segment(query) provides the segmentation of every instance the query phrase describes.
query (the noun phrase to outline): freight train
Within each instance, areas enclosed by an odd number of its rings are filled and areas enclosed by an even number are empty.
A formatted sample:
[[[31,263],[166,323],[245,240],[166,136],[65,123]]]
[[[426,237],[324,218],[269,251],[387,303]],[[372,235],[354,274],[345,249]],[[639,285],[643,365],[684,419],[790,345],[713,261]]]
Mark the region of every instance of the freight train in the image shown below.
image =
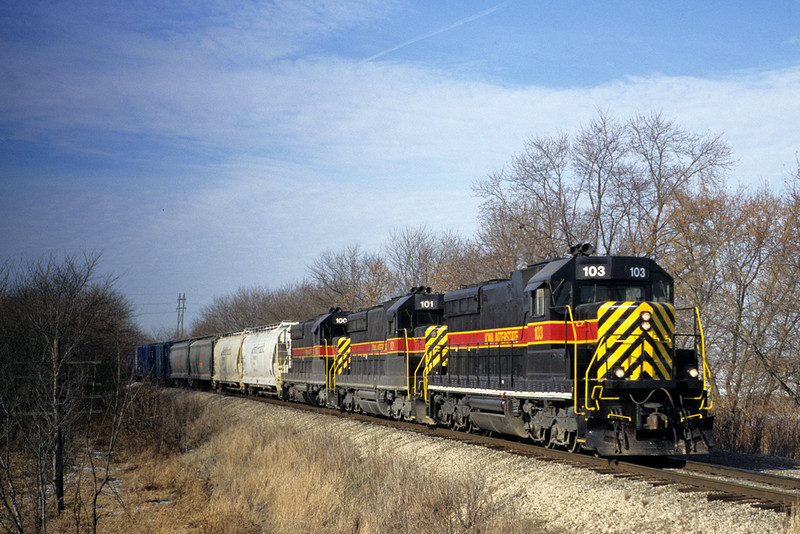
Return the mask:
[[[442,294],[421,287],[366,310],[350,311],[333,308],[320,316],[301,322],[285,322],[228,334],[137,347],[135,372],[142,377],[150,376],[174,383],[277,396],[287,400],[474,432],[505,434],[549,446],[607,456],[649,456],[704,453],[714,444],[710,373],[705,356],[702,328],[697,309],[679,310],[674,307],[673,278],[651,258],[592,255],[592,245],[571,246],[569,256],[540,262],[512,272],[508,279],[487,281]]]

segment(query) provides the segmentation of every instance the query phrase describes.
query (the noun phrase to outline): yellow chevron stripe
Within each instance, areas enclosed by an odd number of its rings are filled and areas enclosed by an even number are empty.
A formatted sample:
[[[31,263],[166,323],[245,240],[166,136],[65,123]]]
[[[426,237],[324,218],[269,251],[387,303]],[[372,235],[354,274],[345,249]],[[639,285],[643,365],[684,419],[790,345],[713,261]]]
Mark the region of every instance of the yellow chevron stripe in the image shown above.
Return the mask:
[[[602,306],[599,311],[598,320],[598,338],[603,340],[603,338],[629,310],[628,309],[627,303],[609,303]],[[614,329],[618,331],[620,329]]]
[[[651,323],[653,327],[651,331],[651,335],[658,340],[668,344],[671,348],[672,341],[671,337],[674,330],[674,322],[670,316],[669,309],[662,304],[658,303],[654,303],[651,305],[642,305],[640,313],[644,311],[651,311]]]
[[[630,380],[635,380],[641,378],[642,374],[645,373],[650,377],[655,377],[654,371],[650,363],[642,361],[639,365],[636,365],[630,375]]]
[[[445,367],[447,364],[448,349],[447,344],[448,338],[446,326],[431,326],[426,330],[425,339],[425,356],[426,364],[424,372],[427,375],[440,365]]]
[[[340,338],[338,341],[336,359],[334,363],[334,370],[337,375],[343,374],[346,370],[350,369],[351,361],[351,340],[348,338]]]
[[[596,349],[596,359],[600,361],[595,376],[600,380],[608,378],[611,369],[618,366],[623,368],[626,372],[628,380],[647,378],[667,380],[671,378],[672,360],[670,353],[673,344],[674,320],[674,309],[670,304],[658,303],[612,302],[601,306],[598,312],[598,345]],[[640,327],[641,315],[645,311],[650,312],[651,329],[645,333]]]
[[[674,332],[675,327],[674,322],[674,309],[671,305],[662,303],[654,303],[654,315],[656,315],[664,322],[665,330],[669,332]]]
[[[671,358],[667,355],[660,355],[655,357],[654,355],[653,360],[656,364],[656,365],[660,379],[667,380],[671,378]],[[665,366],[668,361],[670,365],[669,367]]]

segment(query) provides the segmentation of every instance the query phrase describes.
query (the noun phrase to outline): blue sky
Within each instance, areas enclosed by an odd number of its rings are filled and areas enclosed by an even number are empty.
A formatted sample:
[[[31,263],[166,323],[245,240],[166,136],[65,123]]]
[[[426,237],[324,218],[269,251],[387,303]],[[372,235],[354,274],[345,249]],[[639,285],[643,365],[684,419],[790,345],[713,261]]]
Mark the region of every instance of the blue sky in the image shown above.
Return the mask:
[[[478,202],[470,188],[476,180],[502,168],[530,136],[573,132],[603,110],[620,119],[657,110],[689,131],[724,135],[738,163],[730,175],[730,183],[780,188],[800,148],[800,5],[795,2],[493,2],[459,1],[113,2],[97,1],[37,2],[6,0],[0,8],[0,258],[16,261],[87,250],[103,253],[103,269],[120,277],[118,288],[130,298],[144,331],[174,327],[177,293],[187,293],[187,326],[203,305],[242,286],[278,286],[303,279],[306,267],[320,252],[354,243],[377,251],[392,229],[425,224],[432,229],[474,233]]]

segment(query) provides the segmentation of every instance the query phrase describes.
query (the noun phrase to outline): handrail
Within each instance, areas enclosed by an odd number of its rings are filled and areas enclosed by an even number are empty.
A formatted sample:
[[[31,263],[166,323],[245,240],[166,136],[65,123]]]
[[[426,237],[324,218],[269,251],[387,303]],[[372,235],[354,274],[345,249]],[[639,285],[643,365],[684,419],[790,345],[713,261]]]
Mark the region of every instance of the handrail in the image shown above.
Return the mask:
[[[588,405],[589,391],[588,393],[589,385],[589,373],[592,367],[592,365],[596,360],[599,353],[599,349],[602,344],[605,343],[606,337],[605,335],[598,340],[593,356],[586,368],[585,381],[584,409],[588,410],[593,411],[596,409],[589,406]]]
[[[417,384],[418,386],[417,378],[417,374],[421,366],[426,363],[427,353],[426,349],[425,355],[421,358],[419,363],[416,368],[414,374],[414,396],[417,397]],[[427,387],[424,392],[423,398],[427,403]],[[427,363],[426,366],[427,369]]]
[[[333,365],[329,365],[329,358],[330,358],[328,349],[327,340],[324,340],[322,346],[325,363],[326,389],[327,392],[333,392],[335,388],[335,375],[333,371],[335,364],[335,358]]]
[[[275,350],[278,362],[278,375],[276,379],[276,392],[279,396],[279,399],[283,394],[283,383],[282,379],[283,375],[283,368],[287,361],[289,356],[288,352],[281,361],[280,344],[280,340],[276,345]]]
[[[410,359],[408,347],[407,329],[403,329],[404,348],[406,363],[406,383],[407,395],[411,396],[411,390],[409,382],[410,378]]]
[[[707,396],[709,403],[704,409],[708,410],[713,407],[713,401],[711,393],[711,386],[710,381],[711,379],[710,370],[707,363],[705,352],[705,340],[702,325],[699,314],[699,308],[695,307],[695,314],[700,332],[700,348],[702,363],[703,386],[703,390],[707,392]]]
[[[430,366],[431,358],[431,353],[428,346],[428,336],[431,329],[443,328],[442,325],[431,325],[426,328],[424,336],[425,341],[423,354],[414,372],[414,396],[418,395],[418,388],[422,390],[422,395],[425,402],[428,402],[428,377],[431,370]],[[422,375],[418,381],[417,377],[421,367],[422,369]],[[441,351],[439,351],[440,359],[440,365],[441,363]]]
[[[574,403],[573,410],[576,415],[582,415],[586,412],[578,412],[578,362],[577,339],[577,332],[571,306],[566,304],[566,310],[568,313],[570,325],[571,324],[573,332],[573,355],[574,363],[573,370],[574,380],[573,395]],[[568,341],[566,338],[567,333],[565,328],[565,350],[568,345]],[[586,402],[586,397],[584,397],[584,405]]]

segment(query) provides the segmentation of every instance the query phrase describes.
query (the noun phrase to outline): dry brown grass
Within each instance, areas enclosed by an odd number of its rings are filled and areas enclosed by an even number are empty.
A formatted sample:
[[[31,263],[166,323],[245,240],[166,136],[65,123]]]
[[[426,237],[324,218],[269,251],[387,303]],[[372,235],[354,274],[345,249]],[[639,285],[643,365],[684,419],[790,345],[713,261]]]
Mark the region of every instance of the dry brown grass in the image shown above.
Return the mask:
[[[468,472],[449,478],[423,470],[416,462],[392,455],[390,450],[377,444],[359,445],[345,437],[332,436],[320,430],[300,428],[291,422],[272,424],[257,416],[259,405],[217,402],[213,396],[175,390],[144,389],[131,413],[117,458],[115,495],[104,495],[101,501],[100,532],[133,534],[167,532],[202,533],[281,533],[288,532],[365,533],[404,532],[480,533],[543,532],[541,524],[521,516],[510,499],[499,499],[484,483],[480,473]],[[742,447],[776,446],[781,435],[792,436],[792,429],[771,430],[762,420],[755,428],[739,421],[737,444]],[[51,532],[83,532],[71,510],[77,499],[75,491],[68,493],[67,513],[49,523]],[[800,513],[796,508],[786,521],[786,533],[800,534]],[[774,410],[760,414],[764,421],[774,417]],[[746,436],[758,436],[758,440],[746,441]]]
[[[792,509],[787,521],[786,534],[800,534],[800,505],[795,505]]]
[[[729,450],[750,454],[766,454],[800,459],[800,416],[796,405],[788,400],[766,402],[756,399],[750,402],[741,402],[735,405],[729,402],[720,402],[715,410],[715,440],[718,447]]]
[[[535,524],[516,519],[512,503],[497,501],[476,472],[449,479],[424,470],[413,462],[377,452],[378,446],[364,448],[343,437],[331,436],[317,430],[299,428],[290,423],[271,425],[260,419],[240,418],[215,403],[191,393],[169,391],[158,400],[144,399],[140,415],[150,413],[153,419],[130,429],[117,473],[120,501],[106,495],[102,502],[101,532],[135,534],[141,532],[266,533],[305,532],[346,533],[436,532],[447,533],[542,532]],[[61,516],[57,531],[76,531],[74,520]]]

